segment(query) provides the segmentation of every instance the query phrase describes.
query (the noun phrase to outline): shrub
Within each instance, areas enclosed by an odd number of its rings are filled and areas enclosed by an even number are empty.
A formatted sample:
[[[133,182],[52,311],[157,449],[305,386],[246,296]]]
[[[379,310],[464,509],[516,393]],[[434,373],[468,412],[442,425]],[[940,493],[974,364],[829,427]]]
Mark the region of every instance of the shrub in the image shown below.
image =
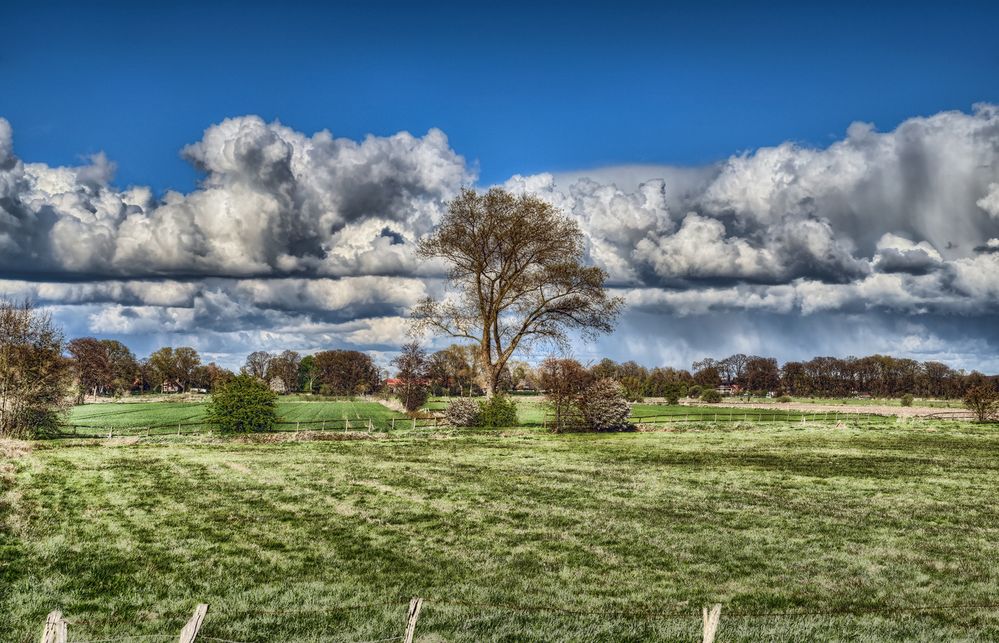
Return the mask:
[[[277,396],[266,383],[249,375],[241,374],[222,386],[212,394],[212,398],[207,406],[206,418],[208,422],[217,424],[222,432],[250,432],[271,430],[276,420],[276,402]]]
[[[702,389],[700,385],[694,384],[688,390],[688,397],[695,399],[699,397],[702,393]]]
[[[472,427],[479,426],[481,419],[481,408],[478,402],[469,398],[457,398],[450,403],[445,412],[445,418],[449,425],[456,427]]]
[[[667,404],[672,405],[677,405],[682,392],[680,384],[675,382],[667,385],[664,391],[664,397]]]
[[[614,431],[626,429],[630,426],[627,420],[630,414],[630,406],[625,396],[625,390],[620,384],[609,378],[602,378],[591,384],[580,397],[577,403],[588,427],[595,431]]]
[[[517,411],[515,401],[504,395],[497,394],[479,403],[480,410],[479,419],[479,425],[492,428],[517,426]]]
[[[914,399],[911,394],[906,394],[901,397],[900,402],[901,406],[906,407],[912,407]]]
[[[964,398],[964,405],[973,412],[979,422],[985,422],[999,418],[999,393],[996,389],[989,385],[979,385],[968,390]]]
[[[721,402],[722,396],[717,390],[713,389],[705,389],[701,394],[700,398],[703,402],[708,403],[716,403]]]
[[[792,398],[790,396],[784,395],[779,397],[775,400],[779,403],[788,403],[792,402]]]

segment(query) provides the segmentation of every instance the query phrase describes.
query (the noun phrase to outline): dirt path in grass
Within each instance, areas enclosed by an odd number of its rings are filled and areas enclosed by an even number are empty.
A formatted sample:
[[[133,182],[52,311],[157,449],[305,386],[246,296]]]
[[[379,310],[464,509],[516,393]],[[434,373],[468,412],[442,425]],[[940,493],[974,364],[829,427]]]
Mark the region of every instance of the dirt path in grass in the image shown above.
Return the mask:
[[[961,409],[947,409],[935,407],[927,407],[913,406],[909,407],[880,405],[862,405],[815,404],[801,402],[779,403],[722,402],[714,405],[729,408],[744,408],[822,413],[827,412],[845,414],[865,414],[892,415],[900,417],[930,417],[950,419],[972,419],[973,415],[969,411]]]

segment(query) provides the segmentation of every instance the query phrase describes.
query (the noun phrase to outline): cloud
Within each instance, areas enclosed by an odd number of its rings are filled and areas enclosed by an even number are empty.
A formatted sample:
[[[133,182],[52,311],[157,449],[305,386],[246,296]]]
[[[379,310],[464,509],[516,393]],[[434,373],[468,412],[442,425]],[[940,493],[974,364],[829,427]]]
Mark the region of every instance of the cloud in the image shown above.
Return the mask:
[[[23,163],[13,156],[10,129],[5,120],[0,128],[0,225],[1,268],[22,273],[61,272],[103,276],[202,275],[206,276],[391,274],[418,268],[412,254],[412,242],[440,220],[444,202],[475,177],[463,159],[449,147],[446,136],[436,129],[419,138],[403,132],[387,137],[370,136],[360,142],[333,138],[327,130],[309,136],[253,116],[228,119],[207,129],[201,141],[185,147],[182,155],[205,174],[199,189],[187,194],[171,192],[158,199],[145,187],[118,190],[111,184],[115,166],[99,154],[87,164],[70,168]]]
[[[942,256],[932,245],[925,241],[917,243],[894,234],[886,233],[877,241],[874,267],[881,272],[909,272],[915,274],[925,273],[940,267],[943,261]]]
[[[251,115],[215,123],[181,153],[203,175],[196,190],[158,194],[145,186],[116,187],[114,161],[98,153],[77,167],[54,167],[17,158],[11,126],[0,118],[0,294],[33,298],[52,309],[74,334],[103,333],[141,343],[189,341],[211,355],[233,356],[260,347],[312,350],[340,344],[387,352],[405,340],[405,312],[424,295],[441,293],[441,265],[416,259],[414,246],[440,220],[448,201],[462,186],[475,184],[476,173],[439,130],[349,140],[322,131],[311,135]],[[843,138],[821,149],[790,142],[746,152],[703,167],[626,166],[512,177],[502,185],[515,192],[538,194],[577,220],[585,236],[588,259],[605,270],[628,304],[625,329],[643,320],[643,339],[653,343],[674,332],[691,333],[682,351],[698,352],[711,345],[702,329],[728,333],[720,345],[751,352],[781,352],[774,328],[803,333],[790,343],[804,351],[808,319],[830,332],[829,353],[882,345],[862,333],[842,331],[841,350],[833,351],[836,323],[874,321],[906,351],[917,353],[917,337],[957,343],[960,321],[985,344],[967,339],[967,346],[993,346],[994,336],[980,322],[999,312],[999,107],[979,104],[970,113],[954,111],[907,119],[889,132],[864,123],[851,124]],[[623,355],[634,340],[625,330],[617,335]],[[727,320],[742,319],[743,329],[732,330]]]

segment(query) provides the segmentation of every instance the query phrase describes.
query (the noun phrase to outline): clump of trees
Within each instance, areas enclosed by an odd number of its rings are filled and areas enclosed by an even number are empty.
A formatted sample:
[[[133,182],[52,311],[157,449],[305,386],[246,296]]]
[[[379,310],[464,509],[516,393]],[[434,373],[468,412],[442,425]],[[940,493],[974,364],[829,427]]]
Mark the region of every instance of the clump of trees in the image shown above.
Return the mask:
[[[152,389],[162,391],[167,388],[175,388],[180,391],[187,391],[191,389],[202,362],[197,351],[190,347],[163,347],[152,353],[149,357],[146,364],[146,376]]]
[[[63,336],[47,314],[39,313],[27,302],[20,304],[0,299],[0,436],[23,438],[40,436],[57,429],[59,412],[66,405],[71,373],[71,363],[63,357]]]
[[[574,359],[549,357],[541,363],[537,371],[538,383],[545,392],[545,399],[553,415],[551,427],[554,432],[589,430],[596,431],[623,430],[629,426],[627,419],[631,412],[624,386],[609,377],[600,377],[594,374],[592,369],[587,369]]]
[[[321,394],[342,396],[361,395],[373,392],[379,389],[381,384],[381,374],[370,356],[363,352],[352,350],[330,350],[317,353],[313,355],[317,381]]]
[[[65,348],[71,357],[78,388],[78,403],[83,401],[84,395],[88,394],[93,396],[106,395],[119,396],[132,389],[139,376],[140,366],[131,350],[119,341],[89,337],[72,339]]]
[[[271,430],[277,420],[276,409],[277,394],[262,380],[245,373],[237,376],[221,386],[214,392],[206,410],[206,420],[217,425],[220,431],[227,433],[245,433]]]
[[[429,297],[413,311],[416,330],[427,330],[473,343],[477,350],[477,374],[481,388],[490,396],[501,390],[501,379],[515,352],[540,342],[566,345],[569,330],[587,336],[611,331],[623,301],[610,295],[605,286],[606,275],[602,269],[584,264],[585,238],[577,222],[543,200],[531,195],[517,196],[496,187],[483,194],[467,189],[451,202],[439,227],[420,244],[419,251],[424,258],[444,260],[449,265],[447,297],[437,300]]]

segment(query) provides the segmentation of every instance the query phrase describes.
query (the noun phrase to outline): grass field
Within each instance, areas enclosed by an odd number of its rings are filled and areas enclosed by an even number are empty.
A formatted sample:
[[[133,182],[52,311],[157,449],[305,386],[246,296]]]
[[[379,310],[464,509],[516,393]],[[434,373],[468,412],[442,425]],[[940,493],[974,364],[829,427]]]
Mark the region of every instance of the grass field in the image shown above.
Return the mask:
[[[108,430],[112,429],[115,434],[126,435],[144,431],[146,427],[163,427],[162,433],[173,431],[178,424],[185,430],[198,428],[205,415],[205,403],[191,402],[152,402],[148,403],[99,403],[71,407],[66,418],[66,423],[83,430],[88,428]],[[277,406],[279,421],[304,423],[325,420],[335,421],[347,418],[354,421],[372,419],[375,428],[383,430],[389,426],[392,418],[405,417],[376,402],[339,400],[333,401],[306,401],[292,397],[280,399]],[[313,424],[306,428],[319,428]]]
[[[901,398],[869,398],[851,397],[839,398],[817,397],[791,397],[793,403],[807,403],[825,405],[864,406],[890,406],[901,407]],[[917,406],[947,409],[954,409],[965,408],[961,399],[937,399],[915,398],[913,404]],[[733,403],[744,402],[757,404],[762,403],[771,403],[778,406],[782,403],[775,398],[753,397],[737,397],[724,400]]]
[[[232,641],[365,641],[401,635],[408,597],[427,596],[417,641],[586,641],[699,640],[700,605],[723,602],[719,641],[796,640],[997,640],[999,617],[994,609],[944,609],[940,606],[993,604],[999,594],[999,504],[999,430],[958,423],[877,426],[850,423],[839,429],[810,425],[697,425],[668,432],[556,436],[530,430],[510,436],[468,435],[347,441],[256,443],[207,437],[7,443],[0,518],[0,641],[35,641],[48,611],[61,608],[71,622],[71,641],[177,633],[199,600],[212,604],[202,635]],[[523,610],[514,606],[541,606],[569,611]]]

